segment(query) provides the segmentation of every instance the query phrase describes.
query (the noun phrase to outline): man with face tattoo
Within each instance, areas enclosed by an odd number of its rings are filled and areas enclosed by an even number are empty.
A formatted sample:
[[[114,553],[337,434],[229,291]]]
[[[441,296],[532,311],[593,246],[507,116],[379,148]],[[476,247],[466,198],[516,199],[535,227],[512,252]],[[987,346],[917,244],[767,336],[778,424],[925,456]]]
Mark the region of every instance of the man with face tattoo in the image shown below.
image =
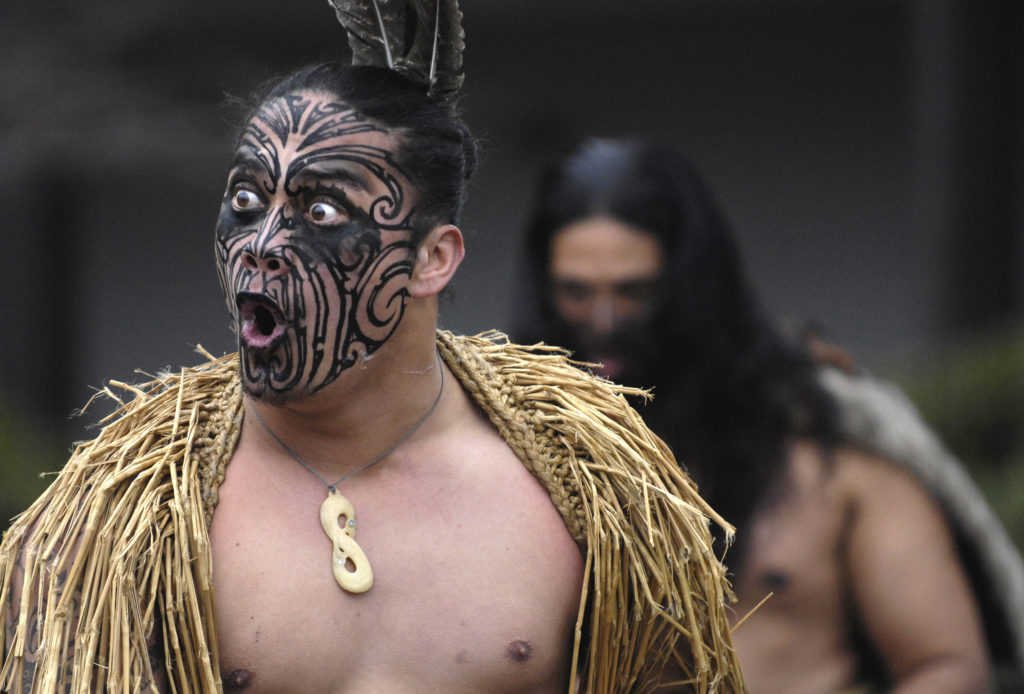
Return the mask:
[[[666,439],[714,507],[737,525],[737,540],[726,558],[736,578],[737,619],[770,596],[735,632],[734,640],[751,693],[816,692],[876,691],[973,693],[986,691],[989,680],[985,638],[978,603],[989,602],[986,620],[992,656],[1015,670],[1024,662],[1020,557],[979,494],[909,407],[869,379],[818,367],[799,346],[786,339],[761,308],[744,275],[738,251],[705,183],[682,154],[641,140],[591,139],[544,170],[527,233],[525,300],[515,338],[564,344],[593,369],[616,382],[653,389],[654,401],[639,409],[652,428]],[[960,541],[972,543],[973,554],[957,555],[951,522]],[[973,594],[965,568],[979,581]]]
[[[238,139],[216,228],[216,257],[240,351],[137,387],[119,386],[128,396],[95,440],[81,444],[51,487],[12,527],[0,551],[0,606],[7,627],[0,634],[0,690],[7,692],[461,692],[743,692],[725,611],[731,592],[722,567],[710,551],[709,517],[723,524],[624,399],[631,391],[582,374],[558,350],[512,346],[498,333],[470,338],[437,331],[438,298],[464,256],[459,216],[476,146],[451,101],[461,79],[461,56],[422,59],[462,45],[458,8],[450,2],[426,12],[422,3],[368,3],[334,2],[361,64],[367,44],[385,45],[386,63],[349,66],[327,63],[299,70],[259,98]],[[430,27],[426,40],[400,48],[413,20]]]

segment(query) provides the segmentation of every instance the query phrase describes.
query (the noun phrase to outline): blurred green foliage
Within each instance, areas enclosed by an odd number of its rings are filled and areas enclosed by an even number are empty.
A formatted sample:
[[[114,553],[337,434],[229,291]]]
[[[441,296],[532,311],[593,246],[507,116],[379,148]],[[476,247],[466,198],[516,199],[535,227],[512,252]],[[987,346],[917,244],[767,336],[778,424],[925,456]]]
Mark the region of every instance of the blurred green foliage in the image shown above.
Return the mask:
[[[928,356],[891,364],[884,375],[903,388],[947,446],[963,463],[984,493],[1019,548],[1024,548],[1024,327],[1019,325],[948,346]]]
[[[6,530],[13,516],[25,510],[46,487],[54,477],[48,474],[58,471],[67,459],[70,446],[67,433],[57,426],[47,425],[28,416],[6,402],[0,402],[0,531]]]

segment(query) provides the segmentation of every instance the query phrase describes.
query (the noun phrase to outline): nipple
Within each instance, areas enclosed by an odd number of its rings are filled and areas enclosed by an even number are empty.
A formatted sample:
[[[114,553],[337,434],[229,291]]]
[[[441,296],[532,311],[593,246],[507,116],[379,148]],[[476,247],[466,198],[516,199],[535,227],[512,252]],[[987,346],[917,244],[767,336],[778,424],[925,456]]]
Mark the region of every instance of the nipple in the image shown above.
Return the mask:
[[[245,669],[239,669],[234,671],[222,678],[222,682],[227,690],[239,690],[247,688],[252,682],[253,678],[251,673]]]
[[[506,652],[507,657],[513,662],[518,663],[523,663],[529,660],[532,654],[532,648],[528,642],[521,640],[517,640],[510,643]]]
[[[789,575],[783,571],[773,570],[765,570],[760,577],[762,584],[769,590],[776,592],[784,591],[789,586],[791,579]]]

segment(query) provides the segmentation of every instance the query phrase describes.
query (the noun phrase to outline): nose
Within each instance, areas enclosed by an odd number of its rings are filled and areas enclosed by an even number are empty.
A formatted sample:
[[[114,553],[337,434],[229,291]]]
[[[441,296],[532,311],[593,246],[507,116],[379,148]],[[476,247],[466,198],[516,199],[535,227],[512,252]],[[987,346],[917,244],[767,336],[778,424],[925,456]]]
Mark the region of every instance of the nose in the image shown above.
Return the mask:
[[[590,312],[590,321],[593,331],[598,335],[606,335],[612,333],[615,329],[619,321],[619,312],[617,308],[613,297],[605,296],[601,296],[596,298]]]
[[[242,265],[251,271],[259,273],[269,278],[284,276],[291,270],[291,264],[285,254],[271,250],[258,250],[249,245],[242,251]]]

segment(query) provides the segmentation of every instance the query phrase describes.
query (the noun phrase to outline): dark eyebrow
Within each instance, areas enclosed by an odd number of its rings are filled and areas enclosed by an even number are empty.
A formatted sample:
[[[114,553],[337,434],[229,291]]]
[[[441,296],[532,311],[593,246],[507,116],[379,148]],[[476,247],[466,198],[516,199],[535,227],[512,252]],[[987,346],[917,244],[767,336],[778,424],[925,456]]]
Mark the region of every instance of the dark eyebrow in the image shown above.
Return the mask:
[[[318,160],[305,165],[300,162],[294,162],[289,170],[287,179],[289,183],[296,179],[314,178],[319,180],[324,179],[350,186],[365,192],[370,192],[369,185],[363,177],[359,176],[352,165],[342,160]]]
[[[256,155],[250,148],[243,146],[236,153],[234,158],[231,163],[230,171],[240,168],[251,170],[260,170],[272,175],[267,166],[266,162]]]

